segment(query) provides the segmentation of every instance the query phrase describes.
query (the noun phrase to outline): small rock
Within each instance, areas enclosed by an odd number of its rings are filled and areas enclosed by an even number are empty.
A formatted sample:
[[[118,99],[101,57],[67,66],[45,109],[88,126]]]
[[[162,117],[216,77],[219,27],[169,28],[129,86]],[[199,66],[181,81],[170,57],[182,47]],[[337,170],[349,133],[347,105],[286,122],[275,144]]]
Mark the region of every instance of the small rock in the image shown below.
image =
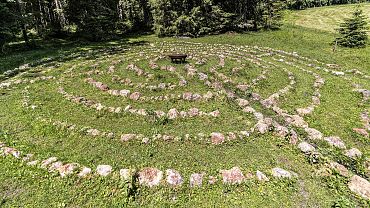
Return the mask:
[[[104,176],[104,177],[109,175],[112,171],[112,167],[108,165],[99,165],[96,170],[97,172],[100,176]]]
[[[364,129],[358,128],[353,128],[353,131],[363,136],[368,138],[369,137],[369,133]]]
[[[305,128],[305,132],[308,134],[308,138],[312,140],[321,140],[323,138],[323,134],[319,131],[313,128]]]
[[[226,184],[239,184],[243,182],[245,178],[241,170],[237,167],[233,167],[232,169],[228,170],[222,170],[220,171],[223,179],[223,183]]]
[[[249,105],[249,101],[244,99],[237,99],[238,105],[241,107],[245,107]]]
[[[264,182],[270,181],[269,180],[269,179],[263,172],[259,171],[257,171],[256,174],[258,180]]]
[[[121,136],[121,141],[123,142],[127,142],[131,140],[136,138],[136,134],[125,134]]]
[[[182,184],[183,183],[183,179],[178,171],[171,169],[170,169],[166,170],[167,179],[166,177],[166,179],[167,183],[173,186],[178,186]]]
[[[302,127],[307,127],[308,125],[306,121],[304,121],[304,119],[298,115],[293,115],[292,117],[287,119],[288,123],[290,123],[295,126],[297,127],[304,128]]]
[[[328,165],[330,165],[330,168],[335,170],[339,172],[338,173],[342,176],[347,177],[349,176],[349,172],[347,168],[344,166],[336,162],[332,162]]]
[[[354,148],[347,150],[345,153],[345,155],[349,157],[354,159],[357,158],[361,157],[362,156],[362,152],[356,148]]]
[[[150,187],[156,186],[160,184],[161,181],[163,176],[163,172],[155,168],[145,168],[138,173],[139,179],[139,183],[140,185],[144,185]]]
[[[131,100],[136,100],[134,101],[140,100],[138,99],[142,96],[141,95],[139,92],[135,92],[131,94],[130,97]]]
[[[310,114],[314,111],[314,108],[312,107],[308,107],[306,108],[300,108],[296,109],[297,113],[302,116]]]
[[[33,161],[31,161],[26,164],[29,166],[35,166],[40,162],[37,160]]]
[[[203,182],[204,173],[194,173],[196,174],[192,174],[190,177],[190,186],[193,187],[201,187]]]
[[[42,161],[41,164],[41,168],[46,168],[51,164],[57,161],[59,159],[56,157],[51,157],[47,159]]]
[[[78,166],[78,165],[74,163],[71,163],[64,165],[59,168],[59,172],[62,178],[63,177],[64,177],[68,175],[71,175]]]
[[[289,143],[295,145],[298,143],[298,135],[295,130],[291,129],[293,130],[290,130],[290,139]]]
[[[306,142],[301,142],[298,146],[298,147],[302,152],[306,153],[310,153],[315,151],[315,148],[310,144]]]
[[[342,149],[346,149],[346,147],[342,140],[338,137],[332,136],[334,137],[325,137],[324,140],[326,141],[332,146]]]
[[[293,175],[289,172],[283,169],[279,168],[273,168],[272,171],[272,175],[277,178],[291,178],[292,176]]]
[[[91,168],[83,167],[79,174],[78,175],[78,176],[83,178],[84,177],[85,177],[91,173],[92,172]]]
[[[225,136],[223,134],[219,133],[211,133],[211,140],[212,144],[217,145],[224,143],[225,139]]]
[[[49,172],[52,172],[58,170],[62,165],[63,167],[63,163],[59,161],[57,162],[55,162],[51,164],[49,168]]]
[[[368,200],[370,200],[370,182],[365,179],[360,177],[361,176],[354,175],[350,180],[350,181],[348,185],[349,189],[353,192]]]
[[[179,113],[177,110],[178,109],[173,108],[175,109],[170,109],[168,113],[167,114],[168,119],[176,119],[178,117]]]

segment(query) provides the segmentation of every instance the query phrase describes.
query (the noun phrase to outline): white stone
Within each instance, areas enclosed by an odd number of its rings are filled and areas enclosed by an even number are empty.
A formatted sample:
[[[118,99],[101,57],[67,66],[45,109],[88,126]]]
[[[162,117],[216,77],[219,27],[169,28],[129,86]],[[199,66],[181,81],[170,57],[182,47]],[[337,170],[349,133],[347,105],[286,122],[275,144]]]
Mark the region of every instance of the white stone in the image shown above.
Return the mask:
[[[92,172],[91,168],[83,167],[79,174],[77,175],[80,177],[85,177],[91,173]]]
[[[142,185],[150,187],[153,187],[159,185],[163,177],[163,172],[155,168],[145,168],[138,173],[139,179],[139,184]]]
[[[329,145],[342,149],[346,149],[346,147],[343,141],[338,137],[333,136],[331,137],[326,137],[323,139],[329,143]]]
[[[277,178],[291,178],[292,176],[293,175],[289,172],[283,169],[279,168],[273,168],[272,171],[272,175]]]
[[[240,169],[241,168],[235,167],[231,168],[233,169],[227,170],[222,170],[220,171],[223,179],[223,183],[226,184],[238,184],[242,183],[245,179],[245,177]]]
[[[112,171],[112,167],[108,165],[99,165],[96,170],[96,171],[100,176],[104,176],[104,177],[109,175]]]
[[[266,182],[264,181],[269,181],[269,179],[263,172],[259,171],[257,171],[256,174],[258,180],[261,181]]]
[[[321,140],[323,138],[323,134],[319,131],[313,128],[305,128],[305,132],[308,134],[308,138],[312,140]]]
[[[47,159],[42,161],[41,164],[41,168],[46,168],[52,163],[56,162],[58,159],[57,157],[51,157]]]
[[[203,182],[203,178],[205,174],[203,173],[194,173],[196,174],[192,174],[190,177],[190,187],[201,187]]]
[[[357,158],[361,157],[362,156],[362,152],[356,148],[354,148],[347,150],[345,153],[345,155],[349,157],[354,159]]]
[[[315,151],[315,148],[310,144],[306,142],[301,142],[299,145],[298,143],[298,147],[302,152],[307,153],[311,153]]]
[[[365,179],[361,177],[356,175],[351,178],[349,183],[348,186],[351,191],[355,193],[368,200],[370,200],[370,182]]]
[[[170,169],[166,170],[167,179],[166,177],[166,179],[167,183],[173,186],[178,186],[182,184],[183,183],[183,179],[179,172],[175,170],[171,169]]]

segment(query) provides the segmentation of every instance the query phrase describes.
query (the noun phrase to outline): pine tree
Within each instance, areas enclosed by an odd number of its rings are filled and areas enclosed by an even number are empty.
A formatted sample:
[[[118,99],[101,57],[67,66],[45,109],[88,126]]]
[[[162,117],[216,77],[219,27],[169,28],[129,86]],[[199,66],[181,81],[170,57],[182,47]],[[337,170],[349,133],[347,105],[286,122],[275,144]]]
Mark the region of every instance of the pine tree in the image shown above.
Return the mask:
[[[367,25],[366,18],[363,14],[363,11],[358,8],[354,11],[354,12],[352,17],[347,19],[342,23],[341,22],[340,27],[338,30],[340,34],[340,35],[337,39],[336,37],[336,42],[340,45],[346,47],[365,47],[368,39],[367,32]]]

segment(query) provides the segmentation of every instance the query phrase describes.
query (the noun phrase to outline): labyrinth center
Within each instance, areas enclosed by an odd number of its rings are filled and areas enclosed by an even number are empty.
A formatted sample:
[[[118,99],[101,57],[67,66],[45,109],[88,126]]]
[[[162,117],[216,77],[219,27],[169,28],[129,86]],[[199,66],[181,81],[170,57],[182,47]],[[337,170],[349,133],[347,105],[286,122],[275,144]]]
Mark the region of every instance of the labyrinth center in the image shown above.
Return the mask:
[[[56,156],[66,162],[75,162],[93,169],[102,164],[111,165],[116,171],[122,168],[139,169],[147,167],[154,167],[161,170],[176,169],[186,178],[195,173],[202,173],[217,176],[219,170],[241,167],[245,173],[259,170],[267,172],[273,168],[279,167],[297,173],[301,167],[296,167],[285,161],[302,159],[304,155],[295,154],[293,148],[280,148],[278,144],[286,145],[298,143],[305,139],[322,139],[333,135],[323,135],[318,130],[310,128],[304,117],[313,113],[320,104],[320,89],[326,83],[319,73],[326,73],[335,76],[344,75],[332,66],[291,53],[267,48],[214,44],[203,44],[183,42],[171,43],[164,42],[132,47],[124,51],[78,62],[74,61],[47,68],[37,67],[29,71],[44,75],[23,88],[19,105],[24,109],[24,114],[34,118],[33,128],[34,138],[23,138],[24,142],[30,145],[26,148],[46,157]],[[171,63],[168,55],[174,53],[188,54],[187,62],[183,64]],[[55,137],[50,135],[56,128],[58,133]],[[39,129],[43,129],[43,135],[38,134]],[[40,147],[41,140],[47,143]],[[331,139],[325,139],[330,143]]]

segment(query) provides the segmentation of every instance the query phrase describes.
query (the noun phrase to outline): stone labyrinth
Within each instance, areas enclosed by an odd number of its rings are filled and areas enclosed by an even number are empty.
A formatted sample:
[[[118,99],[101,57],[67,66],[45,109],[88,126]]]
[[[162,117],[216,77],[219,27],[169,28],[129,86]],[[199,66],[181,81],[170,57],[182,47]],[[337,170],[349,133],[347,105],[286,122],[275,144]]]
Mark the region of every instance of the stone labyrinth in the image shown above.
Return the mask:
[[[61,131],[74,132],[91,137],[111,139],[121,142],[136,142],[146,146],[153,142],[192,142],[208,145],[223,145],[234,140],[243,140],[263,134],[271,134],[286,139],[308,156],[320,154],[316,145],[312,145],[312,141],[320,140],[341,150],[343,155],[355,159],[363,154],[355,147],[349,147],[336,135],[324,135],[319,130],[312,128],[305,120],[305,116],[312,114],[320,104],[321,98],[320,90],[326,84],[322,74],[348,79],[348,76],[357,76],[368,77],[355,70],[340,70],[339,66],[303,57],[299,55],[269,48],[214,44],[205,44],[186,42],[161,42],[148,45],[133,47],[117,54],[106,54],[92,60],[80,60],[77,64],[36,67],[43,70],[43,76],[35,78],[12,78],[0,84],[1,88],[10,88],[24,85],[22,105],[33,112],[37,120],[56,127]],[[270,181],[270,177],[277,178],[294,178],[300,175],[274,166],[269,170],[261,170],[251,175],[242,172],[243,167],[234,167],[230,163],[224,170],[220,170],[220,175],[210,175],[206,172],[194,173],[185,178],[180,172],[173,169],[160,170],[155,167],[149,167],[136,170],[124,167],[118,171],[122,178],[128,179],[135,176],[140,184],[151,187],[159,184],[201,186],[206,183],[211,184],[219,182],[237,184],[253,176],[262,181]],[[73,163],[64,163],[55,157],[43,159],[2,144],[3,154],[23,159],[29,165],[45,168],[52,172],[59,172],[61,176],[76,174],[81,177],[92,175],[107,176],[115,172],[109,164],[96,164],[97,168],[93,170],[81,164]],[[351,174],[344,165],[334,162],[328,162],[328,167],[337,170],[343,175],[352,179],[349,189],[367,198],[369,194],[358,189],[357,183],[369,183],[365,178]],[[361,116],[364,125],[352,130],[368,138],[369,126],[368,111],[364,110]],[[187,63],[182,64],[171,63],[168,56],[173,53],[188,53]],[[354,93],[361,93],[365,103],[369,97],[369,91],[353,85]],[[20,71],[33,70],[28,65],[15,69]],[[310,94],[303,97],[300,92],[307,88]],[[299,77],[308,77],[300,81]]]

